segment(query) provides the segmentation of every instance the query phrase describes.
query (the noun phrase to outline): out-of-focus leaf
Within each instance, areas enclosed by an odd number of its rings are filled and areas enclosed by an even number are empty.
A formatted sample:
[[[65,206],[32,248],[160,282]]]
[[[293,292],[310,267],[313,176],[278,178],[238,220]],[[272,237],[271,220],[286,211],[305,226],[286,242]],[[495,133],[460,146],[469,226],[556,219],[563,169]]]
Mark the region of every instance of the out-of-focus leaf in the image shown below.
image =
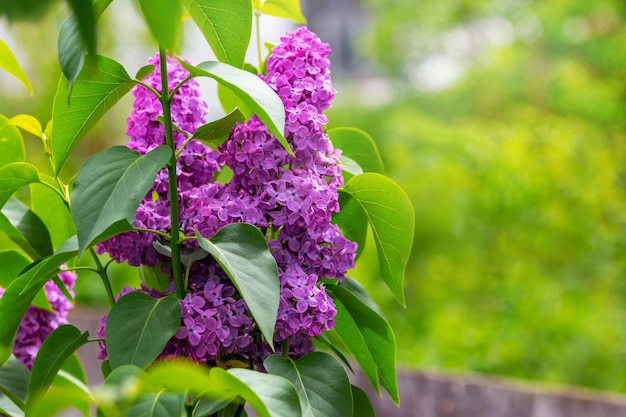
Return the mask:
[[[139,5],[153,37],[157,42],[157,44],[171,51],[174,51],[179,41],[182,23],[182,5],[180,0],[139,0]]]
[[[32,87],[28,78],[12,52],[5,42],[0,38],[0,67],[19,80],[28,90],[32,94],[33,92]],[[0,14],[2,6],[0,3]],[[4,0],[3,3],[7,1],[8,0]]]
[[[0,207],[2,207],[15,192],[21,188],[32,183],[39,182],[39,177],[38,172],[35,166],[29,163],[23,162],[16,162],[0,167]]]
[[[29,265],[31,261],[18,252],[14,251],[5,251],[0,253],[0,265],[3,265],[0,269],[0,286],[4,288],[8,287],[12,281],[16,278],[25,267]]]
[[[262,13],[273,16],[289,19],[300,24],[307,24],[306,19],[302,13],[300,2],[300,0],[268,0],[263,2],[258,9]]]
[[[125,416],[140,417],[178,417],[185,414],[184,404],[187,398],[184,393],[175,393],[162,390],[158,392],[149,393],[139,397],[125,412]]]
[[[34,117],[30,115],[26,114],[19,114],[8,120],[10,124],[23,130],[41,139],[43,135],[43,130],[40,122]]]
[[[0,154],[0,167],[16,162],[23,162],[25,159],[25,150],[22,136],[18,129],[12,124],[10,120],[0,114],[0,144],[2,151]]]

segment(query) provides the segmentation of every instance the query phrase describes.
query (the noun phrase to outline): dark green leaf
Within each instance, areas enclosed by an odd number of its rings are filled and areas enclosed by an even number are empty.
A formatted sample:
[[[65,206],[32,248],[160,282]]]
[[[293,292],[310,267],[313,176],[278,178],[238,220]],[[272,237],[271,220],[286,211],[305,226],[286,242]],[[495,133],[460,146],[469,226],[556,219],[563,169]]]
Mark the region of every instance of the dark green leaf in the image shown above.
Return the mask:
[[[74,326],[68,324],[60,326],[56,329],[46,338],[41,346],[33,364],[32,372],[28,389],[28,400],[36,398],[44,394],[54,379],[66,360],[77,351],[77,349],[86,344],[89,336],[88,332],[82,333]]]
[[[0,337],[0,364],[4,363],[10,355],[13,346],[13,342],[21,321],[31,302],[35,296],[47,281],[57,272],[60,265],[66,262],[77,254],[78,249],[77,240],[72,238],[62,245],[55,254],[42,260],[33,267],[13,281],[6,289],[0,301]]]
[[[87,64],[77,79],[71,94],[72,100],[68,104],[68,82],[64,76],[60,78],[53,106],[53,119],[51,145],[51,150],[55,166],[55,172],[58,174],[71,152],[79,142],[103,115],[132,88],[135,83],[121,64],[109,58],[101,56],[94,56]]]
[[[13,280],[20,275],[24,268],[30,264],[30,261],[21,254],[14,251],[6,251],[4,252],[0,252],[0,265],[3,265],[0,269],[0,287],[7,288]]]
[[[28,254],[31,258],[36,259],[52,255],[53,249],[50,235],[45,225],[39,217],[26,206],[18,200],[11,197],[0,211],[0,231],[3,231]],[[8,226],[5,222],[8,221]]]
[[[356,259],[359,258],[365,247],[367,239],[368,223],[366,219],[366,215],[358,201],[345,193],[339,191],[339,203],[340,211],[332,214],[332,222],[338,226],[341,230],[343,235],[349,240],[357,243]]]
[[[327,133],[333,144],[336,149],[341,149],[343,155],[354,161],[361,167],[364,172],[375,172],[381,174],[385,174],[384,169],[383,162],[375,142],[367,133],[359,129],[346,127],[330,129]]]
[[[153,73],[156,68],[155,65],[150,64],[142,67],[138,70],[135,76],[135,79],[140,80],[142,80],[148,76]]]
[[[218,384],[238,394],[255,409],[260,417],[297,417],[301,416],[297,392],[293,385],[287,380],[277,376],[241,368],[233,368],[226,371],[217,367],[211,370],[211,378]]]
[[[53,247],[57,248],[70,237],[76,234],[76,232],[69,208],[59,194],[48,187],[38,183],[35,183],[30,185],[31,193],[31,208],[41,219],[49,232]],[[46,181],[50,178],[44,175],[39,175],[42,182]]]
[[[330,332],[325,332],[314,338],[314,341],[320,343],[332,351],[333,353],[345,366],[348,369],[354,374],[354,370],[353,370],[351,365],[348,360],[342,352],[329,340],[327,336]]]
[[[33,92],[32,87],[26,74],[20,65],[12,52],[5,42],[0,38],[0,68],[6,71],[12,75],[20,81],[28,90],[32,94]],[[7,0],[3,1],[6,2]]]
[[[250,40],[252,28],[252,6],[250,0],[183,0],[189,13],[210,45],[218,60],[239,68],[243,67],[246,51]]]
[[[331,356],[322,352],[312,352],[295,361],[279,355],[270,355],[263,364],[270,374],[282,376],[293,383],[298,393],[303,417],[339,417],[352,416],[353,404],[350,381],[343,366]]]
[[[280,286],[278,276],[278,270],[275,259],[269,251],[264,237],[258,229],[246,223],[233,223],[222,228],[210,239],[202,238],[197,230],[196,233],[200,246],[214,257],[231,279],[244,300],[267,342],[273,347],[273,336],[280,297]]]
[[[291,153],[292,152],[284,136],[285,124],[285,112],[283,103],[276,93],[264,82],[257,76],[248,72],[220,62],[212,61],[203,62],[196,66],[181,61],[181,65],[194,76],[204,76],[212,78],[229,89],[251,109],[276,137],[283,146]]]
[[[232,398],[222,399],[215,399],[201,398],[195,403],[193,410],[192,417],[203,417],[212,415],[218,411],[223,409],[232,402]]]
[[[395,337],[390,326],[383,316],[369,306],[374,303],[364,294],[359,292],[357,296],[340,284],[329,290],[335,301],[337,312],[335,319],[335,330],[350,351],[358,362],[373,386],[378,391],[378,380],[380,376],[380,383],[395,402],[399,403],[395,361],[396,355],[396,346]],[[366,298],[368,302],[363,302],[360,298]],[[348,287],[354,286],[350,283]]]
[[[134,404],[125,411],[124,415],[130,417],[179,417],[183,415],[185,411],[184,407],[187,396],[183,393],[174,393],[163,391],[154,393],[150,393],[142,396],[134,402]]]
[[[139,0],[139,5],[153,37],[157,42],[157,44],[171,51],[174,51],[179,41],[182,23],[182,5],[180,0]]]
[[[27,395],[30,372],[15,356],[11,355],[2,367],[0,367],[0,407],[8,400],[23,412]]]
[[[392,180],[378,173],[365,173],[354,177],[346,183],[342,191],[356,200],[363,210],[365,218],[372,229],[377,249],[378,257],[382,278],[398,301],[405,306],[404,291],[404,271],[410,254],[413,241],[414,227],[414,213],[412,205],[405,192]]]
[[[179,301],[176,297],[171,296],[155,299],[144,293],[133,292],[122,297],[112,309],[107,319],[106,330],[106,341],[110,364],[113,369],[128,364],[145,367],[158,357],[169,340],[179,329],[181,321],[181,313]]]
[[[363,390],[356,386],[352,385],[352,392],[354,408],[353,413],[353,417],[376,417],[375,411],[368,396]]]
[[[94,55],[96,52],[96,33],[95,28],[96,18],[93,5],[91,1],[79,0],[67,0],[73,12],[73,16],[75,16],[79,32],[84,46],[88,53]]]
[[[79,245],[81,253],[93,243],[95,239],[113,225],[122,220],[132,223],[137,208],[152,186],[157,173],[169,160],[171,156],[171,151],[167,146],[162,145],[143,155],[124,146],[117,146],[110,148],[91,157],[87,160],[78,172],[71,195],[72,207],[72,215],[78,233]]]
[[[25,186],[39,181],[38,171],[34,165],[24,162],[16,162],[0,167],[0,207],[4,206],[6,202],[16,191]]]
[[[25,159],[25,150],[22,136],[18,129],[7,118],[0,114],[0,144],[2,144],[2,152],[0,152],[0,167],[16,162],[23,162]]]
[[[237,122],[241,123],[245,122],[245,118],[239,109],[236,109],[224,117],[199,127],[193,134],[193,138],[215,149],[227,140],[231,130],[236,124]]]
[[[290,19],[295,22],[301,24],[307,24],[306,19],[302,13],[300,4],[300,0],[267,0],[262,3],[259,9],[259,11],[267,15]]]

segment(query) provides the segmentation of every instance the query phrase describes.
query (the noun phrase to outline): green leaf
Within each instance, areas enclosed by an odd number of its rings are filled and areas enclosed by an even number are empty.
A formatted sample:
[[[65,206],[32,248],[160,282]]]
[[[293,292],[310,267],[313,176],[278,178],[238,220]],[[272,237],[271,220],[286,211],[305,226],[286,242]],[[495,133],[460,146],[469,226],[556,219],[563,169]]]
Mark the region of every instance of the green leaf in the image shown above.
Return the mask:
[[[162,391],[141,396],[134,404],[125,411],[124,415],[131,417],[179,417],[183,415],[185,411],[184,407],[187,396],[183,393],[174,393]]]
[[[41,397],[29,404],[27,412],[28,417],[47,417],[59,415],[60,412],[69,408],[75,408],[80,412],[84,404],[94,404],[95,400],[91,394],[74,386],[66,386],[64,387],[53,387]]]
[[[30,372],[15,356],[11,355],[5,363],[0,369],[0,408],[7,404],[12,405],[23,413],[27,394],[30,375]]]
[[[26,114],[19,114],[8,120],[10,124],[23,130],[39,138],[43,138],[43,132],[41,124],[36,118],[30,115]]]
[[[141,376],[141,388],[143,392],[148,392],[164,388],[172,392],[181,392],[196,396],[206,397],[216,399],[227,399],[229,403],[236,396],[224,387],[217,385],[211,378],[209,368],[187,359],[178,358],[166,361],[160,361],[151,366],[147,372]]]
[[[300,24],[307,24],[306,19],[302,13],[300,2],[300,0],[267,0],[260,5],[259,11],[267,15],[289,19]]]
[[[196,130],[193,135],[193,139],[197,140],[215,149],[226,141],[230,134],[231,129],[238,123],[243,123],[245,118],[239,109],[236,109],[224,117],[199,127]]]
[[[356,259],[359,258],[365,247],[367,239],[368,222],[363,220],[367,218],[362,206],[358,201],[347,194],[339,192],[339,203],[340,211],[332,214],[332,222],[338,226],[341,230],[343,235],[349,240],[357,243]]]
[[[169,276],[161,270],[161,264],[153,267],[149,267],[144,265],[139,265],[139,270],[141,281],[148,289],[154,289],[158,291],[162,292],[166,291],[170,284],[170,280]]]
[[[0,167],[0,207],[4,206],[6,202],[13,194],[15,192],[21,188],[32,183],[39,182],[39,177],[38,172],[35,166],[29,163],[23,162],[16,162]]]
[[[135,211],[152,186],[156,175],[165,165],[171,157],[171,151],[167,146],[162,145],[143,155],[124,146],[117,146],[110,148],[91,157],[87,160],[78,172],[71,195],[72,213],[78,236],[80,253],[90,246],[98,237],[110,227],[120,221],[125,220],[129,223],[133,223]]]
[[[223,409],[232,402],[233,398],[223,399],[216,399],[200,398],[196,403],[193,408],[192,417],[202,417],[209,416]]]
[[[192,18],[208,42],[216,56],[219,60],[238,68],[242,68],[244,63],[246,51],[250,40],[252,28],[252,6],[250,0],[183,0],[184,4]]]
[[[354,177],[347,182],[341,192],[346,193],[356,200],[363,210],[367,221],[372,229],[378,255],[382,278],[398,301],[404,306],[404,271],[410,254],[413,241],[415,219],[412,205],[405,192],[392,180],[378,173],[366,173]]]
[[[31,262],[21,254],[14,251],[6,251],[4,252],[0,252],[0,265],[3,265],[0,269],[0,287],[7,288],[13,280],[20,275],[20,274]]]
[[[135,76],[135,79],[140,80],[142,80],[147,77],[155,71],[156,67],[155,65],[149,64],[140,68],[137,72]]]
[[[353,416],[353,402],[350,381],[343,366],[331,356],[322,352],[312,352],[295,361],[279,355],[270,355],[263,364],[270,374],[282,376],[293,383],[298,393],[303,417],[338,417]]]
[[[0,168],[14,162],[23,162],[25,159],[25,150],[22,136],[18,129],[11,123],[11,121],[2,115],[0,115],[0,146],[2,150],[0,153]]]
[[[394,402],[399,403],[399,398],[396,373],[396,343],[394,333],[387,321],[377,310],[370,307],[373,303],[368,296],[366,302],[361,301],[363,294],[356,295],[344,287],[343,283],[328,289],[334,299],[337,311],[335,319],[335,330],[360,365],[373,387],[379,392],[378,378],[380,378],[380,383],[390,395]]]
[[[362,168],[363,172],[375,172],[381,174],[385,174],[384,167],[377,145],[370,135],[360,129],[347,127],[330,129],[327,133],[334,147],[342,150],[342,155],[356,162]]]
[[[212,78],[229,89],[251,109],[276,137],[286,150],[293,154],[284,136],[285,124],[285,112],[283,103],[276,93],[264,82],[257,76],[248,72],[220,62],[212,61],[203,62],[196,66],[180,61],[182,66],[194,76],[204,76]]]
[[[353,416],[358,417],[377,417],[373,406],[368,396],[363,390],[356,386],[352,385],[352,392],[354,409],[353,412]]]
[[[3,231],[28,254],[31,258],[36,259],[52,255],[54,251],[52,245],[50,235],[43,221],[32,211],[26,206],[18,200],[14,198],[10,198],[5,204],[0,213],[0,231]]]
[[[0,337],[0,364],[4,363],[10,355],[13,345],[14,338],[20,325],[21,320],[35,296],[47,281],[58,272],[59,266],[75,256],[78,250],[77,240],[72,238],[62,245],[55,254],[42,260],[33,267],[14,280],[6,289],[0,301]]]
[[[176,297],[171,296],[155,299],[144,293],[133,292],[125,295],[114,305],[107,319],[106,334],[107,351],[112,369],[128,364],[145,367],[160,355],[170,338],[178,331],[181,321],[181,313],[179,301]]]
[[[32,96],[33,91],[32,87],[28,78],[26,74],[23,70],[12,52],[5,42],[0,38],[0,67],[19,80],[27,89]]]
[[[105,113],[127,93],[129,92],[135,83],[121,64],[109,58],[101,56],[94,56],[87,64],[77,79],[74,85],[71,104],[67,101],[69,84],[65,77],[60,78],[53,106],[53,116],[51,148],[56,173],[59,173],[71,152],[85,135]]]
[[[96,18],[92,1],[76,0],[67,0],[70,6],[76,19],[79,32],[84,46],[88,53],[94,55],[96,52],[96,33],[95,28],[96,22]]]
[[[87,343],[89,334],[88,332],[83,333],[74,326],[68,324],[60,326],[56,329],[44,340],[34,361],[28,389],[27,402],[44,394],[54,379],[66,360],[77,351],[77,349]]]
[[[278,270],[275,259],[269,251],[263,234],[256,228],[246,223],[234,223],[225,226],[221,229],[210,239],[202,238],[197,230],[196,234],[200,246],[214,257],[231,279],[244,300],[267,342],[273,347],[273,336],[277,315],[280,296],[280,287],[278,275]]]
[[[38,183],[35,183],[30,185],[31,206],[33,211],[38,215],[45,225],[50,235],[53,247],[57,248],[70,237],[76,234],[76,232],[69,208],[59,194],[48,187]],[[48,180],[48,176],[40,175],[40,179],[44,182]]]
[[[233,368],[226,371],[217,367],[211,370],[211,378],[218,384],[233,391],[239,395],[255,409],[260,417],[297,417],[301,416],[297,392],[293,385],[287,380],[277,376],[241,368]]]
[[[180,35],[182,24],[182,5],[180,0],[139,0],[139,4],[144,17],[147,24],[153,37],[157,42],[157,44],[171,51],[175,50],[180,39]]]
[[[75,15],[73,14],[65,19],[61,26],[57,43],[58,58],[62,71],[68,82],[67,97],[68,101],[75,82],[77,78],[82,71],[85,59],[81,29]],[[93,9],[94,27],[95,22],[113,0],[96,0],[93,4]]]

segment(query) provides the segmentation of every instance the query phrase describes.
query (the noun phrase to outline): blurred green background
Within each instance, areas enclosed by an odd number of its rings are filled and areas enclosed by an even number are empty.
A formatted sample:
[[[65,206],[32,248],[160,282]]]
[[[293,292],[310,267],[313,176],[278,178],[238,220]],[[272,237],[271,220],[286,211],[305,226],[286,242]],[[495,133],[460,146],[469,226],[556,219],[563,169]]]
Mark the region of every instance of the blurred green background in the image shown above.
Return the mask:
[[[370,132],[379,146],[389,175],[407,191],[416,211],[415,242],[406,275],[407,310],[397,306],[374,272],[375,253],[365,252],[357,274],[384,309],[397,334],[400,364],[406,368],[485,373],[626,392],[626,227],[626,168],[626,3],[620,0],[583,1],[463,0],[446,2],[434,0],[311,0],[303,3],[310,27],[331,43],[336,87],[339,91],[334,107],[329,112],[329,127],[354,126]],[[25,112],[47,121],[59,71],[56,62],[54,36],[65,12],[53,11],[39,22],[4,25],[14,41],[8,42],[25,66],[36,91],[32,99],[2,75],[0,85],[7,99],[0,102],[0,113],[9,116]],[[113,10],[104,14],[100,32],[100,52],[119,59],[124,45],[143,62],[152,52],[138,53],[132,48],[146,39],[142,28],[126,24],[123,46],[116,36],[122,21],[133,20]],[[126,98],[78,148],[73,170],[86,157],[111,143],[124,143],[125,120],[131,103]],[[96,276],[81,278],[78,297],[96,303],[103,299]],[[40,159],[39,143],[29,137],[29,160]],[[114,283],[118,288],[135,273],[121,268]]]

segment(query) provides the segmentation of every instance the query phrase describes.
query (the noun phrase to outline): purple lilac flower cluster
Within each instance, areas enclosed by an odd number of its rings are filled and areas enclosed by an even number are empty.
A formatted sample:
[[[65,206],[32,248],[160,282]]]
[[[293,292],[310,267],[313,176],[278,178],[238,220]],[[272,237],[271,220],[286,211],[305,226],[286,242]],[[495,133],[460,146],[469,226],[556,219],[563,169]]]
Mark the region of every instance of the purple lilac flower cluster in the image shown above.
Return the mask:
[[[68,323],[67,317],[69,310],[73,308],[74,304],[63,294],[55,282],[51,280],[44,284],[44,290],[50,304],[52,311],[32,306],[29,307],[20,324],[13,349],[13,353],[18,360],[25,365],[28,369],[32,369],[33,362],[44,340],[59,326]],[[73,297],[73,289],[77,276],[74,272],[65,271],[58,274],[59,279],[63,282],[70,293]],[[4,293],[5,289],[0,287],[0,298]]]
[[[235,222],[247,222],[267,232],[269,247],[278,263],[281,293],[274,343],[280,344],[288,340],[290,354],[296,358],[313,350],[311,338],[334,327],[335,305],[320,282],[322,277],[340,279],[354,264],[356,244],[347,240],[331,221],[332,213],[339,210],[337,188],[343,185],[339,160],[340,152],[333,148],[323,128],[328,121],[322,112],[329,107],[335,91],[331,85],[328,56],[331,49],[304,26],[284,36],[267,61],[267,76],[260,76],[282,99],[286,112],[286,137],[293,151],[291,156],[256,116],[233,128],[227,141],[216,152],[192,139],[183,152],[178,166],[179,180],[180,224],[185,234],[192,234],[195,228],[207,239],[223,226]],[[210,256],[193,264],[189,272],[189,292],[181,302],[182,322],[179,331],[165,348],[164,356],[186,356],[203,363],[213,364],[225,358],[238,358],[257,365],[270,353],[269,345],[262,340],[248,309],[224,271]],[[144,86],[135,87],[134,111],[128,121],[129,147],[143,153],[164,142],[163,128],[155,118],[162,114],[158,101]],[[107,251],[114,259],[136,265],[154,266],[168,260],[153,249],[154,236],[141,232],[133,232],[112,238],[98,247],[100,253]],[[135,226],[167,231],[169,227],[169,205],[163,172],[136,213]],[[173,123],[182,130],[192,132],[205,121],[206,106],[198,97],[197,84],[192,80],[181,87],[176,94],[181,99],[172,107]],[[176,60],[168,58],[168,78],[174,86],[188,75]],[[224,184],[213,181],[215,173],[227,165],[233,172],[232,179]],[[143,81],[156,89],[160,87],[160,74],[156,72]],[[179,132],[175,143],[180,144],[184,138]],[[158,55],[151,63],[158,63]]]

